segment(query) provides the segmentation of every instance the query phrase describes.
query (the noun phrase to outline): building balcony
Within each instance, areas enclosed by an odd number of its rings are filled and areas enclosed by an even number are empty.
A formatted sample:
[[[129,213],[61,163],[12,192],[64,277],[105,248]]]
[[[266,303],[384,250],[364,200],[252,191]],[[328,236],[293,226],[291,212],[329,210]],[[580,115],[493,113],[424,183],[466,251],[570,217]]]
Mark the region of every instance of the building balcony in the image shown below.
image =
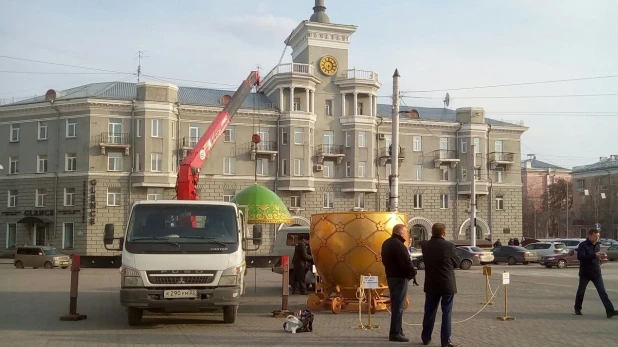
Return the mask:
[[[317,146],[316,154],[318,158],[318,164],[322,164],[325,158],[332,159],[336,159],[338,164],[340,164],[345,156],[344,151],[344,146],[342,145],[326,144],[322,144]]]
[[[392,155],[392,150],[391,146],[387,147],[384,147],[380,148],[379,153],[380,165],[385,165],[386,163],[391,161]],[[406,154],[405,149],[400,146],[399,147],[399,151],[398,155],[399,165],[404,161]]]
[[[197,144],[200,138],[198,137],[183,137],[181,140],[179,155],[182,158],[186,158],[187,156],[190,152]]]
[[[489,153],[489,161],[492,169],[494,169],[498,166],[502,165],[507,167],[514,164],[514,153],[502,152],[491,152],[493,153]]]
[[[476,180],[475,183],[476,195],[489,195],[489,181],[485,180]],[[461,181],[463,182],[459,182],[459,194],[462,195],[470,195],[471,193],[471,186],[470,181]]]
[[[308,64],[290,63],[286,64],[281,64],[274,67],[262,80],[262,85],[260,89],[265,90],[270,88],[269,84],[276,83],[276,81],[283,79],[284,80],[289,81],[293,79],[298,80],[312,80],[314,84],[321,82],[316,72],[316,68],[312,65]]]
[[[101,149],[101,154],[104,155],[106,154],[106,148],[119,148],[124,149],[124,155],[128,156],[130,152],[131,142],[131,137],[129,133],[114,133],[104,132],[97,138],[98,142]]]
[[[369,87],[380,88],[381,84],[379,81],[379,74],[373,71],[353,69],[349,69],[341,72],[338,76],[335,82],[338,85],[343,88],[355,86],[365,86]]]
[[[434,162],[435,168],[439,168],[442,164],[447,164],[451,166],[451,168],[455,168],[460,161],[458,151],[454,150],[436,150],[435,155]]]
[[[274,161],[278,153],[278,147],[276,141],[263,141],[257,144],[250,142],[249,145],[251,149],[250,154],[251,152],[251,160],[256,160],[257,156],[261,155],[270,156],[270,161]]]

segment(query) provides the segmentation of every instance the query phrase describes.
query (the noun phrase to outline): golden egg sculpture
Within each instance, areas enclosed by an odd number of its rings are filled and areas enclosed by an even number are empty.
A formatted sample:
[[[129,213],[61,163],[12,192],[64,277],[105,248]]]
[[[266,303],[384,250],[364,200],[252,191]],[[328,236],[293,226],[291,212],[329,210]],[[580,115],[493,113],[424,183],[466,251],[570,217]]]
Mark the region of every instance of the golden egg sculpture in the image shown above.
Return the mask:
[[[408,218],[407,214],[396,212],[335,212],[331,213],[312,214],[311,218],[310,235],[310,246],[319,279],[316,294],[309,297],[307,303],[310,308],[314,310],[330,305],[335,314],[353,304],[358,305],[357,290],[360,284],[360,275],[378,276],[378,284],[380,288],[374,292],[377,297],[372,300],[372,311],[384,309],[389,302],[387,297],[381,298],[387,287],[386,276],[381,257],[381,248],[384,241],[391,236],[393,227],[398,224],[408,225]],[[405,246],[409,245],[408,238]]]

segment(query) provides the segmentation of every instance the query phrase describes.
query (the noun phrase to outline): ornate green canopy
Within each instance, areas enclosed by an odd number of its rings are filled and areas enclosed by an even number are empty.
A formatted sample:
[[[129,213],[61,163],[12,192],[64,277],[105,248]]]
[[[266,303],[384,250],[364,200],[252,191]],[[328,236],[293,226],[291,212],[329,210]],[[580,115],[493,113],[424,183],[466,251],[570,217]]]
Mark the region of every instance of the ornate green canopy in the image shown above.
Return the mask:
[[[293,219],[286,207],[278,195],[269,189],[256,183],[244,189],[233,197],[232,201],[240,206],[247,206],[247,218],[249,224],[269,224],[292,223]]]

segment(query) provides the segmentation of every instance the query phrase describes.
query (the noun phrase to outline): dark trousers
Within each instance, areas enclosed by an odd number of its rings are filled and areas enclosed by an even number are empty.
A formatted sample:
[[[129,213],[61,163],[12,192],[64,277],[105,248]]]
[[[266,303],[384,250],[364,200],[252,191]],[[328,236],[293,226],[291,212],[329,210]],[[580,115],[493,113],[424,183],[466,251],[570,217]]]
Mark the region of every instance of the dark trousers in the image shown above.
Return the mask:
[[[584,276],[580,276],[579,283],[576,295],[575,305],[574,307],[576,311],[581,311],[585,292],[589,282],[592,282],[596,288],[599,296],[605,308],[606,312],[614,312],[614,307],[612,303],[609,299],[605,289],[603,280],[601,275],[597,276],[593,276],[590,278]]]
[[[300,263],[302,264],[294,264],[293,279],[292,287],[294,292],[300,291],[302,293],[306,293],[307,289],[306,288],[306,284],[305,280],[306,272],[305,263]]]
[[[391,316],[389,336],[403,336],[402,322],[409,281],[407,278],[387,277],[387,282],[389,290],[391,309]]]
[[[454,295],[434,295],[426,294],[424,310],[423,327],[421,335],[421,339],[425,343],[431,340],[439,303],[441,304],[442,312],[441,337],[441,344],[444,345],[451,343],[450,337],[451,337],[452,312],[454,297]]]

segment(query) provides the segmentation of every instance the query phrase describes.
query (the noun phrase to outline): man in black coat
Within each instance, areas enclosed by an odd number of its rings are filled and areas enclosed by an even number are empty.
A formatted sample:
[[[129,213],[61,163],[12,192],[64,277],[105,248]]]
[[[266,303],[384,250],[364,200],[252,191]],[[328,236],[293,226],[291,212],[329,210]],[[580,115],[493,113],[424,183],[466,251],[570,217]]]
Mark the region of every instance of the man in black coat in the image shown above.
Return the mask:
[[[405,336],[402,329],[403,319],[403,312],[407,295],[408,284],[410,279],[414,279],[415,284],[416,270],[412,264],[410,257],[410,253],[404,243],[407,235],[406,225],[398,224],[394,226],[391,237],[382,243],[381,252],[382,262],[385,268],[385,272],[388,286],[391,306],[391,318],[389,336],[389,341],[406,342],[410,341]]]
[[[606,311],[607,318],[611,318],[618,315],[618,311],[616,311],[606,292],[601,272],[599,256],[600,248],[599,240],[600,232],[596,229],[591,229],[588,233],[588,238],[584,241],[580,243],[577,249],[577,257],[580,262],[579,277],[579,283],[577,291],[574,309],[576,315],[581,315],[582,305],[586,288],[589,282],[592,282],[596,288]]]
[[[296,244],[292,262],[294,268],[293,275],[293,285],[292,283],[293,293],[291,294],[298,294],[299,290],[301,295],[307,295],[307,289],[305,279],[306,278],[307,264],[313,259],[311,255],[309,255],[307,250],[309,241],[305,235],[300,235],[299,238],[298,243]]]
[[[455,245],[451,242],[444,239],[446,232],[445,224],[437,223],[432,226],[432,238],[422,244],[422,251],[425,268],[425,276],[424,291],[426,295],[424,311],[423,327],[421,335],[422,342],[426,345],[430,344],[438,306],[441,303],[442,313],[441,336],[441,345],[444,347],[451,347],[456,346],[451,342],[451,338],[452,311],[454,296],[457,292],[455,272],[454,274],[454,268],[459,267],[460,261]]]

